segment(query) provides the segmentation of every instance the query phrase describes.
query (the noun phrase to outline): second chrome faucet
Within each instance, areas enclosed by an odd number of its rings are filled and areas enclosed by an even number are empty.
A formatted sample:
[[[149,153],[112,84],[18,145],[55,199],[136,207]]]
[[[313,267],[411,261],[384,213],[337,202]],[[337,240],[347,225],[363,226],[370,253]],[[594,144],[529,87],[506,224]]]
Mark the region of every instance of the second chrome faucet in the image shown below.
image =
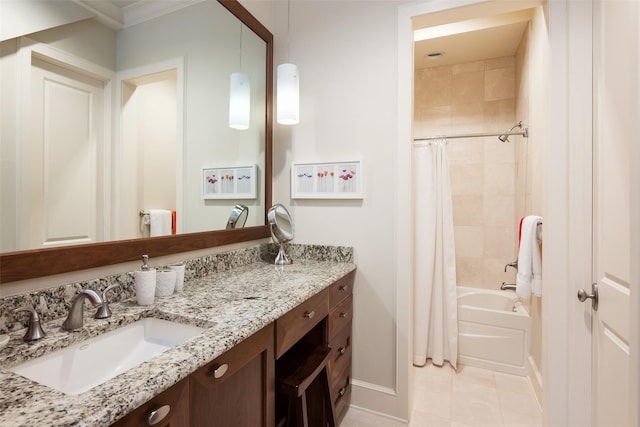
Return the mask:
[[[72,301],[69,309],[69,313],[66,319],[62,325],[63,329],[70,331],[76,330],[82,328],[84,319],[83,316],[84,312],[83,307],[84,300],[87,299],[95,306],[102,304],[102,300],[96,292],[90,289],[85,289],[75,296]]]

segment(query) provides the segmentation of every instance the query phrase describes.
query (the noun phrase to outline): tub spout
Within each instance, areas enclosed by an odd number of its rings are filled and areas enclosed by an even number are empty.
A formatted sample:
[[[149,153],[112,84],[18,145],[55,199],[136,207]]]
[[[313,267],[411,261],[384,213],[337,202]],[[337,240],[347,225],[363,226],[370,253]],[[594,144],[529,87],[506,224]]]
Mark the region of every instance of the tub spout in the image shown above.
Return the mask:
[[[502,282],[502,284],[500,287],[501,290],[516,290],[516,284],[507,284],[506,282]]]

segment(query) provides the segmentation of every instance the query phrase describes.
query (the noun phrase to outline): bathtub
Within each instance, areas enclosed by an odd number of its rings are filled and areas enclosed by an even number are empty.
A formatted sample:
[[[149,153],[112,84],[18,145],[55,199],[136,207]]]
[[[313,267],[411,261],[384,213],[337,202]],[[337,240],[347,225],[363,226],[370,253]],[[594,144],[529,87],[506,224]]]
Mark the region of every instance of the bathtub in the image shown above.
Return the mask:
[[[464,287],[458,287],[458,348],[459,354],[458,361],[464,365],[478,367],[511,374],[526,376],[530,349],[530,318],[526,309],[518,300],[513,291],[488,290]]]

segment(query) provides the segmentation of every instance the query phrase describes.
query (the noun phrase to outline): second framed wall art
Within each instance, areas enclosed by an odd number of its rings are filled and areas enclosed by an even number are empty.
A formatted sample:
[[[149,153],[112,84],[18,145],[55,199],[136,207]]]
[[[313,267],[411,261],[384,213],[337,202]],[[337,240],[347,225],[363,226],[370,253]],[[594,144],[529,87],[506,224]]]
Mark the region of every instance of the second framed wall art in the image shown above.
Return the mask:
[[[293,163],[291,169],[291,197],[298,199],[363,199],[363,174],[361,161],[347,161],[345,162],[305,163]]]

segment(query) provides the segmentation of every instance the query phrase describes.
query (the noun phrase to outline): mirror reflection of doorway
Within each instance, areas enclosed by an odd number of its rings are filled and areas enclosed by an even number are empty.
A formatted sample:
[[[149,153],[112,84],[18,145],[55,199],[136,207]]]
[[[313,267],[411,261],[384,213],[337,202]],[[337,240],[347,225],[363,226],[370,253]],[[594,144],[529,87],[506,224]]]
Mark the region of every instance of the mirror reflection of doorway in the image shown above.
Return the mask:
[[[113,211],[120,224],[119,231],[121,236],[149,237],[149,227],[142,222],[139,212],[154,209],[163,209],[180,212],[178,201],[182,173],[180,158],[179,128],[178,73],[175,68],[124,80],[121,85],[121,104],[119,132],[121,137],[120,148],[121,152],[118,158],[122,179],[119,188],[119,208]]]

